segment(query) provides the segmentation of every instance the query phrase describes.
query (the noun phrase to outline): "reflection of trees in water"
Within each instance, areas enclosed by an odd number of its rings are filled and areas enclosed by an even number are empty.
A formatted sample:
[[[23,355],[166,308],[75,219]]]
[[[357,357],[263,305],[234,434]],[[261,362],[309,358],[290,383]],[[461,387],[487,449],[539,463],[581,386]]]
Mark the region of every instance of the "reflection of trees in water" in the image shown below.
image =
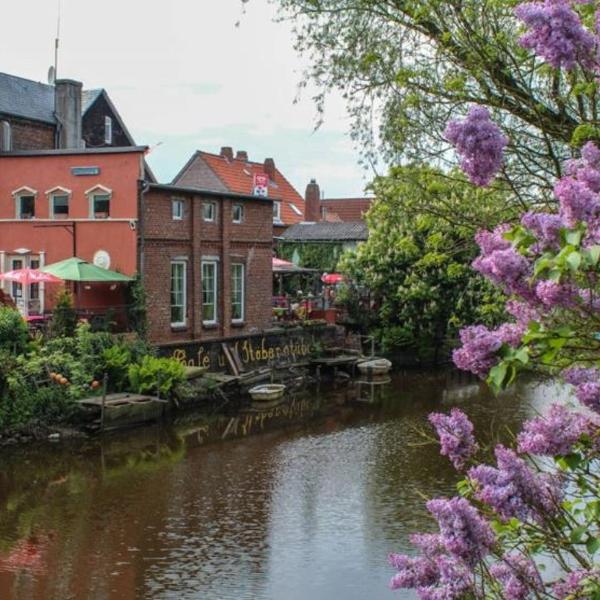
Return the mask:
[[[0,575],[0,597],[10,597],[15,599],[90,598],[135,598],[136,578],[147,568],[143,560],[128,552],[129,548],[147,539],[148,527],[163,513],[168,502],[168,490],[162,475],[166,468],[181,458],[180,449],[158,440],[151,433],[137,438],[137,444],[123,446],[116,438],[77,449],[82,453],[75,454],[63,447],[28,448],[26,452],[12,454],[4,463],[0,533],[7,556],[25,539],[37,536],[48,540],[43,556],[46,576],[33,578],[28,568]],[[162,485],[156,485],[152,494],[137,493],[141,484],[146,484],[149,478]],[[11,550],[5,547],[15,541]]]

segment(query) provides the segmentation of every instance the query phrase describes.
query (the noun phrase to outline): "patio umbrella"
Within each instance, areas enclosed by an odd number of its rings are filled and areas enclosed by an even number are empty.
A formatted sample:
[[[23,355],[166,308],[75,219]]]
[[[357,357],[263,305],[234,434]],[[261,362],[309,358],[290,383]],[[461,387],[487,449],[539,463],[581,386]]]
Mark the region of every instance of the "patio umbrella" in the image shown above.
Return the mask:
[[[37,283],[58,283],[62,281],[62,278],[56,276],[50,273],[43,272],[37,269],[25,268],[6,272],[0,274],[0,280],[12,281],[24,285],[29,285]]]
[[[131,282],[133,278],[120,273],[99,267],[76,257],[74,257],[46,266],[41,269],[44,273],[48,273],[64,280],[79,282]]]
[[[343,275],[336,273],[332,273],[328,274],[326,273],[322,275],[321,280],[323,283],[333,285],[341,282],[345,279]]]

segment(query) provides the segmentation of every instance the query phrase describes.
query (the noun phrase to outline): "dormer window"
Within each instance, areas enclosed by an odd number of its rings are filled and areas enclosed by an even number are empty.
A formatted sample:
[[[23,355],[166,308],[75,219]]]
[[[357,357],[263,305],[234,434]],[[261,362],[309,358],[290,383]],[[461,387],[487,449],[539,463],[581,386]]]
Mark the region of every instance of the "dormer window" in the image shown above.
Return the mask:
[[[273,222],[277,223],[281,223],[281,202],[277,201],[273,201]]]
[[[66,219],[69,215],[69,203],[72,191],[61,187],[56,187],[46,192],[49,199],[49,214],[51,219]]]
[[[112,118],[108,116],[105,116],[104,129],[104,142],[109,145],[112,144],[113,139],[112,122]]]
[[[15,198],[16,214],[16,218],[19,219],[26,220],[35,218],[35,200],[37,195],[37,191],[25,186],[13,192],[13,197]]]
[[[90,219],[106,219],[110,217],[110,207],[112,196],[112,190],[109,189],[101,185],[98,185],[85,192],[89,200]]]

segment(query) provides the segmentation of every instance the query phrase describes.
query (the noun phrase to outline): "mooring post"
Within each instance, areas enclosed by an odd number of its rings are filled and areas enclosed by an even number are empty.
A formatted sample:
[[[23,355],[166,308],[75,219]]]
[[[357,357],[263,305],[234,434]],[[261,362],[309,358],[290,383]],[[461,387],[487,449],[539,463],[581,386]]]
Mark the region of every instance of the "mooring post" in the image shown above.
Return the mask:
[[[108,375],[106,372],[103,376],[103,388],[102,392],[101,415],[100,426],[101,432],[104,428],[105,412],[105,406],[107,391]]]

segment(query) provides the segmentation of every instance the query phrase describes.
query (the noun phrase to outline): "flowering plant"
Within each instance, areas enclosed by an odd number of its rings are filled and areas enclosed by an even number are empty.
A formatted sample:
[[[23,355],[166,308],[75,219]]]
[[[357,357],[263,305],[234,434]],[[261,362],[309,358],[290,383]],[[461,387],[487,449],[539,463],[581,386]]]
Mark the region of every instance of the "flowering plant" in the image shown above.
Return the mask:
[[[576,411],[556,403],[547,414],[526,422],[513,449],[499,444],[495,449],[495,465],[474,462],[479,449],[468,417],[456,408],[448,415],[433,414],[429,417],[441,441],[441,451],[466,478],[458,485],[459,497],[431,499],[426,506],[439,525],[439,533],[414,535],[411,540],[420,553],[416,556],[390,555],[390,563],[399,571],[391,580],[391,588],[415,588],[421,600],[438,600],[477,596],[521,600],[528,598],[600,598],[600,427],[600,149],[591,141],[582,146],[579,157],[568,160],[554,189],[559,211],[532,210],[523,215],[518,226],[502,225],[475,236],[481,251],[472,266],[510,297],[505,308],[514,319],[494,329],[475,324],[460,331],[461,345],[453,354],[455,365],[486,379],[496,391],[511,384],[520,370],[532,367],[546,371],[572,386],[582,406]],[[518,4],[514,13],[528,28],[519,41],[555,69],[584,69],[599,75],[598,37],[585,28],[570,0],[545,0]],[[464,170],[475,185],[487,185],[499,170],[506,139],[484,109],[472,108],[464,122],[452,121],[445,130],[446,139],[455,145]]]

